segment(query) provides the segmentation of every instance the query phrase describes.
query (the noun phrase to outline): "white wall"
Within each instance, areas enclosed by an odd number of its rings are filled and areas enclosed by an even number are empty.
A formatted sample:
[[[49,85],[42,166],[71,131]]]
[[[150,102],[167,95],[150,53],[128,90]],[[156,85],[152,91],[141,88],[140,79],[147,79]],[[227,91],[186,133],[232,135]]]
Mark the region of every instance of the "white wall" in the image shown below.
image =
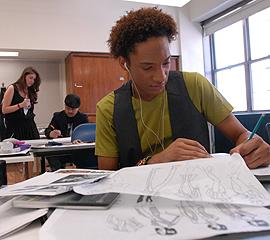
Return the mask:
[[[132,9],[137,9],[143,6],[151,6],[147,4],[134,3],[118,0],[50,0],[0,0],[0,30],[6,34],[0,34],[0,48],[15,49],[55,50],[71,51],[108,52],[108,50],[106,42],[109,36],[110,28],[114,25],[116,20],[126,12]],[[178,12],[176,8],[170,7],[161,7],[175,18],[177,18]],[[172,54],[179,54],[178,44],[176,42],[172,48]]]
[[[187,4],[188,8],[188,12],[190,21],[195,22],[199,22],[211,17],[238,3],[239,2],[244,1],[242,0],[196,0],[192,0]]]
[[[36,115],[35,119],[36,123],[40,126],[47,126],[50,121],[52,117],[52,113],[63,109],[63,105],[64,97],[60,90],[62,86],[61,85],[60,77],[59,72],[59,61],[56,60],[52,61],[41,60],[37,61],[29,60],[0,60],[0,69],[1,73],[0,78],[1,87],[3,82],[5,87],[7,87],[11,84],[15,82],[21,76],[22,72],[27,66],[31,66],[35,68],[39,73],[42,80],[39,93],[38,91],[38,104],[35,105],[35,111],[34,111]]]
[[[180,49],[182,61],[182,70],[189,72],[198,72],[204,76],[203,48],[202,35],[202,31],[201,27],[199,23],[193,23],[189,20],[188,15],[187,7],[183,7],[185,8],[180,9],[179,19],[180,39]]]
[[[117,20],[128,11],[142,7],[155,6],[155,5],[121,1],[122,0],[13,0],[0,0],[0,49],[19,50],[23,50],[23,52],[35,52],[35,59],[31,59],[31,66],[36,62],[38,71],[43,71],[42,63],[45,69],[49,63],[35,60],[42,57],[42,52],[49,52],[45,59],[54,59],[57,52],[65,52],[58,64],[58,72],[55,72],[55,65],[51,70],[42,72],[42,77],[46,79],[42,84],[39,98],[39,102],[36,112],[37,116],[36,121],[38,125],[47,124],[52,115],[55,110],[60,111],[63,107],[63,97],[66,93],[65,84],[65,78],[64,59],[70,51],[95,52],[109,52],[106,42],[109,36],[110,30]],[[180,56],[180,68],[184,71],[196,71],[203,74],[203,57],[201,28],[199,23],[191,23],[190,9],[195,5],[188,6],[181,8],[160,6],[164,11],[172,15],[178,24],[180,35],[178,39],[171,44],[171,54]],[[4,65],[9,67],[5,69],[0,63],[0,72],[4,71],[7,76],[8,81],[12,82],[17,79],[24,67],[13,63],[16,63],[9,61]],[[46,77],[49,72],[56,74]],[[217,0],[206,0],[214,2]],[[21,59],[20,61],[30,61]],[[55,85],[51,89],[51,84]]]

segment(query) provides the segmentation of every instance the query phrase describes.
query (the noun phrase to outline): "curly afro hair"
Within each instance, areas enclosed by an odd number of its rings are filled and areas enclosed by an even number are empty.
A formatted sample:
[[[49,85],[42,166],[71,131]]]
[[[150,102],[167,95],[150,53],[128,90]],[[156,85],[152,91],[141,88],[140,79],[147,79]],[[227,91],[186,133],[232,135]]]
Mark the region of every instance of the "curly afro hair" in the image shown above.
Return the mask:
[[[118,58],[120,56],[124,57],[128,62],[130,53],[135,51],[136,45],[137,43],[146,42],[148,38],[155,37],[167,37],[169,41],[175,40],[178,33],[177,29],[177,25],[172,16],[164,13],[156,7],[150,8],[142,8],[136,11],[132,10],[122,17],[117,21],[116,20],[116,25],[112,27],[109,39],[107,41],[111,54],[114,58]]]

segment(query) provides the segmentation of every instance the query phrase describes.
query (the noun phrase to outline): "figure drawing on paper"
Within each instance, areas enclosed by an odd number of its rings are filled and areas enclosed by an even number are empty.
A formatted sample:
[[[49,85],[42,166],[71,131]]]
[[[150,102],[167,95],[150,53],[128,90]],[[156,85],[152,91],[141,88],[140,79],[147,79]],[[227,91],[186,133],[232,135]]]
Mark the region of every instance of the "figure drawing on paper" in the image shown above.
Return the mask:
[[[269,227],[269,224],[263,216],[261,216],[243,205],[224,203],[205,203],[190,201],[177,201],[167,202],[165,207],[158,199],[159,197],[144,195],[134,196],[134,205],[130,205],[130,209],[128,214],[124,214],[115,210],[116,211],[109,212],[106,221],[109,228],[120,233],[128,233],[139,234],[133,236],[139,236],[142,232],[146,233],[148,228],[152,236],[157,235],[165,236],[168,235],[179,235],[180,239],[181,239],[183,233],[189,229],[200,226],[201,231],[207,232],[214,235],[221,234],[229,234],[232,230],[232,226],[239,227],[243,227],[247,229],[252,228],[256,229]],[[125,205],[124,201],[119,203],[119,205]],[[186,230],[182,229],[184,225]]]
[[[242,197],[250,200],[250,202],[254,202],[255,201],[257,205],[262,205],[263,202],[257,199],[265,199],[264,195],[257,189],[252,184],[248,184],[246,180],[246,179],[241,180],[241,172],[239,171],[238,170],[239,167],[235,166],[236,165],[232,163],[228,163],[231,168],[232,172],[230,175],[232,188],[235,192],[235,194]]]
[[[135,217],[130,218],[126,219],[123,219],[112,214],[110,214],[107,219],[107,221],[109,224],[109,225],[113,226],[113,229],[117,231],[123,232],[127,232],[130,233],[135,232],[139,229],[143,227],[143,225],[136,220]]]
[[[151,165],[140,168],[130,168],[122,169],[113,173],[96,183],[86,184],[75,188],[77,192],[83,194],[92,194],[108,192],[134,193],[138,195],[160,196],[176,200],[208,202],[218,202],[264,206],[270,204],[270,200],[267,192],[259,183],[246,167],[244,161],[237,155],[229,157],[221,158],[218,161],[211,159],[203,161],[199,160],[184,162],[169,163],[164,165]],[[135,179],[130,176],[137,176]]]
[[[199,168],[204,171],[207,175],[213,182],[211,185],[206,185],[207,189],[208,189],[206,193],[207,195],[213,199],[219,199],[226,202],[228,201],[228,197],[226,195],[226,191],[225,187],[221,184],[221,180],[213,173],[211,165],[205,168],[202,166],[199,167]]]
[[[218,203],[214,204],[214,206],[223,213],[229,216],[231,219],[236,220],[240,220],[244,221],[249,224],[255,227],[269,226],[269,224],[265,221],[261,219],[256,219],[256,215],[255,215],[244,210],[238,205],[229,204],[225,203]]]

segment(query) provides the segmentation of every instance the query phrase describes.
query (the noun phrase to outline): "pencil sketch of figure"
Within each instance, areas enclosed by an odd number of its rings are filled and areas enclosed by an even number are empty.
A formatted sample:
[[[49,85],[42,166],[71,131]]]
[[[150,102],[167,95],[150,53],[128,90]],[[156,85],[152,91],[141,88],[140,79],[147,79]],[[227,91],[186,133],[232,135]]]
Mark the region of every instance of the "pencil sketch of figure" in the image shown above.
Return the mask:
[[[122,232],[128,232],[130,233],[135,232],[139,229],[143,227],[143,225],[137,221],[134,217],[127,219],[120,218],[118,215],[116,218],[116,216],[112,214],[111,213],[107,219],[108,224],[112,226],[114,230]]]
[[[171,181],[174,176],[176,171],[178,167],[178,166],[173,165],[170,170],[166,178],[161,182],[155,186],[153,186],[155,182],[154,180],[156,172],[160,169],[158,168],[153,168],[150,172],[147,179],[146,183],[146,187],[144,191],[145,192],[149,194],[158,195],[159,195],[159,191],[167,184]]]
[[[256,215],[253,214],[246,211],[242,210],[241,206],[234,204],[219,203],[215,203],[214,206],[219,210],[228,216],[232,219],[237,220],[242,220],[253,226],[258,227],[262,227],[269,226],[269,224],[265,221],[260,219],[256,219]]]
[[[197,224],[206,224],[208,228],[212,229],[213,230],[227,230],[226,226],[217,222],[219,218],[216,216],[205,212],[205,210],[204,206],[198,203],[185,201],[180,201],[180,205],[176,207],[178,207],[181,214],[189,219],[192,223]]]
[[[181,219],[181,215],[172,215],[168,213],[162,214],[162,217],[158,208],[154,204],[151,196],[142,196],[141,194],[137,200],[137,205],[134,207],[137,212],[139,215],[144,217],[150,219],[151,223],[151,225],[156,226],[155,230],[157,234],[162,235],[173,235],[177,234],[177,232],[172,226],[176,225],[179,220]]]
[[[194,187],[192,184],[192,181],[198,176],[195,174],[193,174],[193,171],[198,167],[196,167],[192,169],[189,164],[186,164],[185,167],[186,171],[185,174],[180,174],[181,180],[182,180],[180,186],[178,190],[179,195],[184,198],[188,200],[189,200],[201,199],[202,195],[201,197],[200,189],[198,187]]]
[[[208,189],[206,193],[210,198],[215,199],[219,199],[226,202],[228,201],[228,197],[226,195],[226,191],[225,187],[221,184],[221,180],[212,172],[212,168],[211,166],[207,166],[205,169],[203,166],[199,166],[199,170],[200,169],[206,173],[207,175],[213,182],[211,186],[207,185],[206,184],[207,189]]]
[[[236,194],[245,198],[249,199],[251,203],[256,203],[257,205],[261,205],[263,204],[262,201],[256,200],[259,199],[265,199],[265,197],[261,194],[259,190],[254,187],[253,185],[249,185],[244,181],[240,178],[241,174],[241,172],[238,172],[238,168],[234,165],[235,164],[229,163],[230,168],[231,166],[232,172],[229,176],[231,178],[231,182],[232,188]]]

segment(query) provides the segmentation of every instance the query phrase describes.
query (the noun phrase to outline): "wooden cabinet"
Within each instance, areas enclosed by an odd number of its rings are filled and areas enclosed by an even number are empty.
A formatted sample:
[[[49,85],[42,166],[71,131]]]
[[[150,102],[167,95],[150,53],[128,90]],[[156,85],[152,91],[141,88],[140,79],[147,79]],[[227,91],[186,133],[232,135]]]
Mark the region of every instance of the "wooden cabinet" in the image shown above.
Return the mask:
[[[120,66],[117,60],[113,58],[107,53],[81,53],[71,52],[65,60],[66,71],[67,89],[67,94],[72,93],[76,94],[81,97],[81,101],[80,112],[86,113],[89,118],[89,122],[96,122],[96,105],[98,101],[111,92],[117,89],[123,84],[129,80],[129,76],[128,72],[123,70]],[[171,57],[171,70],[178,70],[178,57]]]
[[[21,182],[28,179],[33,177],[33,162],[29,161],[30,162],[15,162],[7,163],[6,166],[7,181],[7,185],[11,185],[16,183]],[[19,159],[18,161],[20,161]]]
[[[96,105],[98,101],[111,92],[118,88],[127,81],[129,80],[129,75],[127,71],[122,70],[117,60],[113,59],[109,54],[95,53],[70,53],[67,57],[65,61],[66,68],[67,86],[67,94],[72,93],[77,94],[81,99],[81,103],[80,112],[88,114],[90,122],[95,122],[96,110]]]
[[[178,72],[179,68],[179,57],[177,56],[171,56],[170,62],[171,60],[170,69],[171,70],[177,70]]]

